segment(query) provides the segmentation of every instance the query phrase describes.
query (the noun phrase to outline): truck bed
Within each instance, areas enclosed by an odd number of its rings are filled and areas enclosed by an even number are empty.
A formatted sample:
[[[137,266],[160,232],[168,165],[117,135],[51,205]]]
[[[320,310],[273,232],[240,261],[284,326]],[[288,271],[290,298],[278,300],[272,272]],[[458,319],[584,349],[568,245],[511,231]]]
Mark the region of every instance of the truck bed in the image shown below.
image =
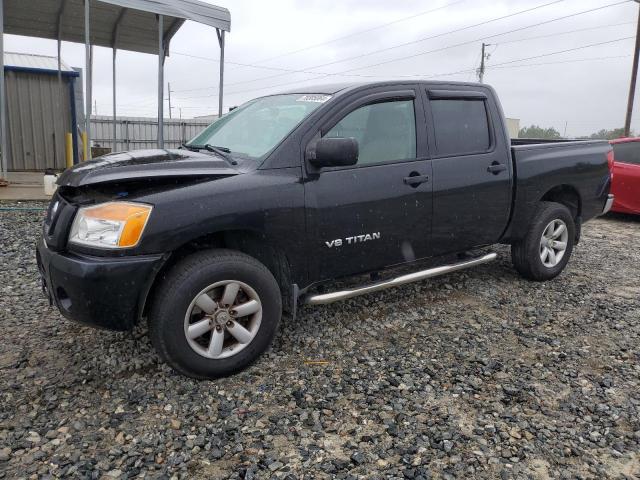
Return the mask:
[[[511,236],[517,237],[525,232],[540,198],[551,189],[561,189],[563,193],[575,199],[575,207],[582,222],[601,214],[607,200],[610,184],[610,176],[607,155],[612,148],[606,140],[573,140],[511,139],[511,154],[514,167],[514,207],[510,232]]]

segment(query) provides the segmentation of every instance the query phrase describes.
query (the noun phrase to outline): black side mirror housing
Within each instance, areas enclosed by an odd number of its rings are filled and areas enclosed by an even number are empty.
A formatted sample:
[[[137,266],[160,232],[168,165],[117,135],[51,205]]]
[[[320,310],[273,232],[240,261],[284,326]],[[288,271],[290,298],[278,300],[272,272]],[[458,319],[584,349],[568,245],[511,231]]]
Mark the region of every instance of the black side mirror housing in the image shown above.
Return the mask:
[[[311,164],[318,168],[326,167],[347,166],[355,165],[358,160],[359,151],[357,139],[351,138],[322,138],[316,143],[315,152],[315,157],[309,159]]]

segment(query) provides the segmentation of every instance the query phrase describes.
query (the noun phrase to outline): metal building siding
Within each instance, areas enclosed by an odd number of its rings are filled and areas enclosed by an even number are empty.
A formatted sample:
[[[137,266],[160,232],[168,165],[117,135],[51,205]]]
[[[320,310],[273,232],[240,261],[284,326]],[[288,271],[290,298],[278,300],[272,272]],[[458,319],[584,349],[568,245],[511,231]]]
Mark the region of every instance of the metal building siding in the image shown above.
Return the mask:
[[[71,131],[71,115],[69,109],[70,102],[68,78],[63,77],[60,86],[57,76],[16,71],[6,71],[6,94],[9,160],[8,169],[15,171],[41,171],[48,168],[65,169],[65,133]]]
[[[157,148],[157,119],[141,117],[117,117],[116,134],[117,139],[115,151],[120,151]],[[177,148],[183,143],[193,138],[211,123],[205,120],[189,119],[190,120],[164,119],[164,130],[165,148]],[[113,128],[112,117],[104,116],[91,117],[91,134],[94,146],[98,145],[113,148]]]

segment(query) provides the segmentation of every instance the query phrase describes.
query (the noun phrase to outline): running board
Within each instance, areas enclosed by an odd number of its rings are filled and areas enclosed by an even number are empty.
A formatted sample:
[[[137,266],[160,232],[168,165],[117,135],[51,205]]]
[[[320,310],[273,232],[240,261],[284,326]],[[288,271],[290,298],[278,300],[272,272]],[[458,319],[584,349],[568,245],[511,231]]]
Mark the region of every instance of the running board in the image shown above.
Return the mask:
[[[327,304],[382,290],[450,273],[490,262],[497,258],[497,253],[490,253],[483,256],[453,264],[436,267],[400,276],[392,279],[358,288],[308,296],[304,298],[303,304],[316,305]]]

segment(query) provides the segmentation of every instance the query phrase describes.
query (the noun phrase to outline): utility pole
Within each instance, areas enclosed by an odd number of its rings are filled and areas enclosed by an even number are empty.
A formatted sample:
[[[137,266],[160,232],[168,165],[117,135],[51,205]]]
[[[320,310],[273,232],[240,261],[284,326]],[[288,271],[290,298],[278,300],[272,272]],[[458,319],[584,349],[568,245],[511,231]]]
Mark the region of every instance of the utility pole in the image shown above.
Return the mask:
[[[485,49],[486,47],[492,45],[490,44],[485,44],[483,41],[482,45],[481,56],[481,61],[480,66],[477,71],[478,75],[478,79],[480,83],[483,83],[483,79],[485,71],[485,60],[489,58],[489,54],[485,54]]]
[[[640,49],[640,7],[639,9],[638,16],[636,37],[634,55],[628,99],[624,130],[624,136],[629,137],[634,100],[638,65]],[[635,0],[639,4],[640,0]]]
[[[94,115],[97,115],[98,114],[97,109],[97,100],[98,99],[94,100]]]
[[[170,120],[172,118],[172,114],[171,97],[171,91],[170,84],[168,81],[168,102],[169,116]]]

